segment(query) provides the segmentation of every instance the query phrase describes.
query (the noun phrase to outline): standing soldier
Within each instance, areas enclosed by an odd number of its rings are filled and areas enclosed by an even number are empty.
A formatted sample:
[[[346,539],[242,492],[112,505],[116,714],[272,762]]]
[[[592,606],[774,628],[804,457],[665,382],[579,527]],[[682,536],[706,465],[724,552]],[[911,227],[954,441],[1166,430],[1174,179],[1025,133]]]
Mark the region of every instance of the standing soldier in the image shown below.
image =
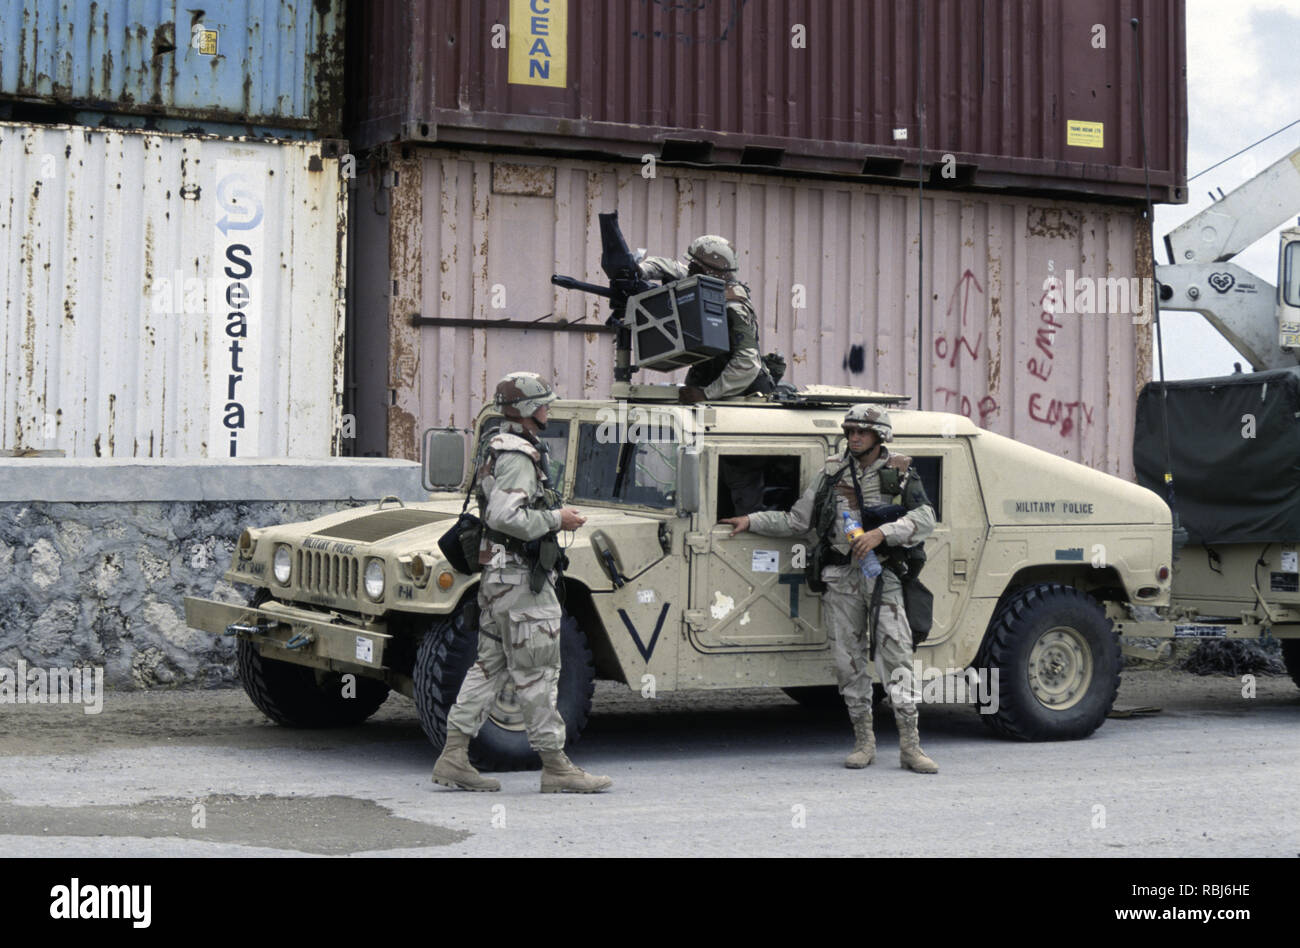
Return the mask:
[[[725,282],[729,333],[729,351],[690,367],[678,400],[684,404],[750,394],[767,394],[774,390],[775,382],[760,357],[757,316],[749,298],[748,288],[737,280],[738,258],[732,242],[718,235],[703,235],[692,241],[687,250],[688,266],[672,258],[650,257],[641,262],[640,271],[643,278],[671,282],[696,274],[715,277]],[[760,508],[765,485],[761,465],[749,459],[727,458],[721,462],[720,476],[731,496],[735,514],[745,514]]]
[[[919,695],[912,673],[912,637],[903,602],[899,575],[907,572],[905,548],[917,547],[932,533],[936,517],[909,457],[890,453],[883,443],[893,440],[889,413],[872,403],[852,406],[842,422],[848,445],[847,453],[829,459],[824,470],[789,512],[762,512],[722,520],[733,525],[732,535],[747,530],[761,535],[789,537],[815,531],[815,545],[808,558],[808,582],[813,589],[824,588],[823,611],[832,639],[832,651],[838,684],[854,728],[856,743],[844,766],[863,769],[875,759],[875,739],[872,722],[872,682],[870,670],[874,656],[882,682],[890,680],[890,697],[899,731],[901,765],[919,773],[937,773],[938,767],[920,748],[917,707]],[[849,540],[843,529],[844,512],[861,524],[863,509],[884,503],[899,496],[906,515]],[[864,577],[860,560],[877,547],[884,570],[875,580]]]
[[[502,379],[495,389],[495,402],[505,417],[499,431],[490,439],[478,479],[478,501],[484,525],[479,557],[483,570],[478,592],[480,624],[477,660],[466,675],[455,705],[448,714],[446,744],[433,769],[433,782],[462,790],[495,791],[501,789],[498,780],[481,776],[468,759],[467,750],[508,676],[525,717],[529,744],[542,758],[541,792],[598,792],[613,785],[609,777],[589,775],[571,763],[564,754],[565,726],[556,706],[561,660],[561,609],[555,590],[557,572],[553,567],[560,556],[557,531],[575,529],[586,520],[573,508],[559,509],[559,496],[548,484],[546,450],[536,433],[546,425],[549,404],[557,396],[536,373],[515,372]]]

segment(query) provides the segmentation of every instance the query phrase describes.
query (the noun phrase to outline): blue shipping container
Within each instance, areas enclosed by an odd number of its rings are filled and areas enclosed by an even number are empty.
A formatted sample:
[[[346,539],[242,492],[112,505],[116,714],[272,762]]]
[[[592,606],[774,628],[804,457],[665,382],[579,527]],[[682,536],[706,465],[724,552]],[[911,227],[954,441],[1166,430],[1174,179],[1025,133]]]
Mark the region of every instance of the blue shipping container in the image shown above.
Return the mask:
[[[210,0],[184,8],[174,0],[0,0],[0,101],[4,112],[39,122],[41,109],[77,109],[309,131],[322,136],[338,136],[341,119],[344,58],[344,0]]]

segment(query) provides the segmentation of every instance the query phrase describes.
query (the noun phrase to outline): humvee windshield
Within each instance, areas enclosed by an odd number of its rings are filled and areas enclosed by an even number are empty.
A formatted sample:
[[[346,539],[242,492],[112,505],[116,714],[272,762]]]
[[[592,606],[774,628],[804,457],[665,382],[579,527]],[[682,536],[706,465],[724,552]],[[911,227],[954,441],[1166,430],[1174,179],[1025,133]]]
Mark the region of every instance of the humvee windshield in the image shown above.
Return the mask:
[[[639,442],[614,440],[599,434],[609,426],[586,423],[580,425],[576,464],[577,468],[573,493],[575,500],[622,503],[672,509],[676,502],[675,493],[677,454],[676,432],[668,433],[669,441],[661,430],[655,439],[648,438]]]

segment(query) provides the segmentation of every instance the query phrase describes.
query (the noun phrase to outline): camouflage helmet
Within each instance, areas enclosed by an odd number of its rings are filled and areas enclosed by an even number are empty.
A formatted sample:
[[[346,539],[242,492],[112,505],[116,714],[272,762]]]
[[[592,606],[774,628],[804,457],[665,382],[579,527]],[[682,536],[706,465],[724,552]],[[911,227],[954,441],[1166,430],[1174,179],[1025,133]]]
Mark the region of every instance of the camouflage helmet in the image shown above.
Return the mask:
[[[875,432],[883,443],[892,441],[892,424],[888,411],[877,405],[866,403],[861,403],[851,407],[844,417],[842,424],[844,428],[854,428],[863,429]]]
[[[729,239],[717,235],[703,235],[692,241],[687,249],[686,257],[707,274],[726,278],[737,271],[739,262],[734,246]]]
[[[506,418],[519,419],[533,416],[541,407],[555,400],[556,396],[553,390],[538,374],[530,372],[514,372],[504,376],[496,386],[493,403],[501,409]]]

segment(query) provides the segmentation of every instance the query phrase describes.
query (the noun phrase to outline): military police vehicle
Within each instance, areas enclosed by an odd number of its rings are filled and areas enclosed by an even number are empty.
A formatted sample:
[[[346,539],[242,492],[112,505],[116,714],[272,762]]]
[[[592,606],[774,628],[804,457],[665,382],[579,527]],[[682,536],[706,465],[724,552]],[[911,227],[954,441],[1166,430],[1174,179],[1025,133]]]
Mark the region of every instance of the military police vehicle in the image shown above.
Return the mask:
[[[556,400],[544,430],[553,487],[587,519],[580,529],[560,536],[568,563],[558,583],[564,612],[558,705],[572,740],[586,725],[596,678],[618,682],[645,696],[688,690],[776,687],[807,703],[834,697],[831,645],[806,570],[814,537],[776,539],[732,531],[722,520],[735,514],[724,476],[738,462],[762,475],[762,507],[786,510],[844,447],[841,423],[848,406],[869,401],[888,407],[895,435],[889,449],[912,458],[937,517],[921,579],[934,595],[932,630],[915,652],[923,701],[973,701],[992,730],[1014,739],[1043,740],[1085,738],[1101,725],[1116,698],[1121,668],[1120,627],[1145,635],[1173,635],[1174,534],[1170,507],[1155,492],[984,430],[960,415],[908,410],[899,397],[861,391],[815,388],[691,405],[678,405],[675,386],[631,384],[633,366],[674,368],[715,354],[723,284],[700,276],[652,290],[632,278],[627,253],[605,234],[610,290],[558,277],[556,282],[612,296],[620,339],[615,397],[604,400]],[[425,734],[440,748],[447,716],[478,647],[477,575],[456,571],[438,544],[461,513],[475,459],[501,414],[489,403],[476,420],[469,445],[457,430],[426,431],[421,450],[428,501],[408,505],[394,499],[305,522],[244,529],[226,578],[257,589],[248,605],[187,598],[187,622],[213,634],[237,634],[239,674],[254,704],[277,723],[307,727],[356,725],[375,711],[393,689],[415,700]],[[478,766],[495,769],[535,766],[511,685],[505,685],[470,751]],[[1270,612],[1269,627],[1282,636],[1300,628],[1300,594]]]

